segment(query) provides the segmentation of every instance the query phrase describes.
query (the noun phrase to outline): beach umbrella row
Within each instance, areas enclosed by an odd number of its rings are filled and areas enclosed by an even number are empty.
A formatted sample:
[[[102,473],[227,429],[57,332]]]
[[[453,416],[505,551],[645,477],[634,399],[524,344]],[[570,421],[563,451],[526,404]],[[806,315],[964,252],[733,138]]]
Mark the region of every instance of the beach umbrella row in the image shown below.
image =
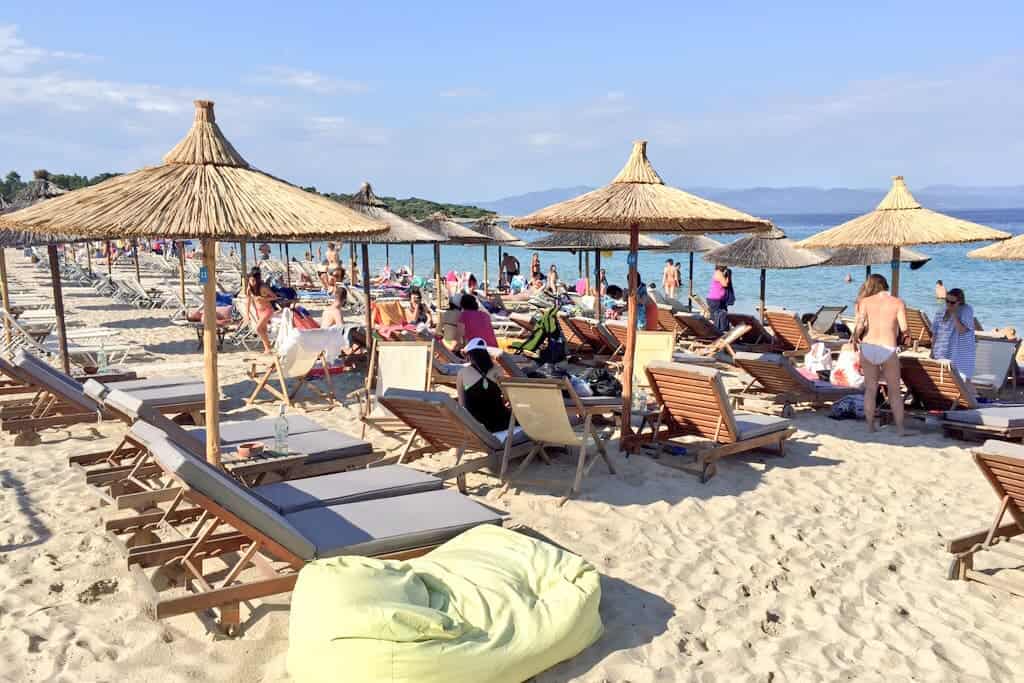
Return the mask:
[[[623,377],[623,447],[635,450],[630,419],[637,318],[637,252],[640,233],[727,233],[764,232],[771,229],[770,222],[666,185],[647,159],[646,141],[637,141],[624,167],[610,184],[567,201],[552,205],[510,222],[513,227],[552,230],[623,232],[629,235],[630,241],[628,288],[628,318]]]
[[[474,223],[472,228],[475,232],[488,238],[490,242],[499,245],[499,270],[500,272],[501,245],[512,246],[521,246],[525,244],[520,238],[500,226],[494,217],[485,217]],[[488,242],[483,242],[483,285],[485,292],[489,285],[488,258]]]
[[[164,157],[162,164],[128,173],[0,217],[0,228],[31,231],[66,237],[78,234],[97,239],[161,237],[167,239],[201,239],[205,274],[204,299],[204,366],[207,459],[219,465],[219,398],[215,304],[217,241],[261,240],[276,241],[303,241],[343,236],[353,237],[385,232],[388,224],[368,218],[341,203],[308,192],[251,167],[226,138],[216,123],[212,101],[196,100],[194,124],[184,138]]]
[[[689,266],[687,308],[692,311],[692,297],[694,293],[694,279],[693,275],[694,267],[694,254],[703,253],[722,246],[720,242],[699,234],[685,234],[676,238],[669,243],[669,250],[688,253]]]

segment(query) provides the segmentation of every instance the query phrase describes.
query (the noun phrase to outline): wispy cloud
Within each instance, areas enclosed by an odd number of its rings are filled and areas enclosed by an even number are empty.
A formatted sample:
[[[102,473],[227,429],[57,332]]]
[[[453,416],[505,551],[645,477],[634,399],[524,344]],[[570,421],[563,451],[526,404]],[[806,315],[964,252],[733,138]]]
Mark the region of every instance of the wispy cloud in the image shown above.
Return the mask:
[[[443,90],[438,93],[439,97],[448,98],[457,98],[480,97],[486,95],[487,91],[481,88],[473,87],[456,87]]]
[[[339,79],[309,70],[298,69],[284,66],[272,66],[264,69],[252,78],[253,82],[300,89],[319,94],[333,94],[337,93],[354,94],[365,92],[368,88],[366,84],[359,81]]]
[[[45,49],[27,44],[18,34],[18,26],[11,24],[0,24],[0,71],[8,73],[22,73],[35,64],[50,60],[68,60],[73,61],[96,60],[95,56],[77,52]]]
[[[325,140],[344,145],[365,146],[374,146],[387,145],[391,140],[391,132],[385,128],[364,126],[345,117],[339,116],[312,116],[307,120],[306,129],[315,136]]]

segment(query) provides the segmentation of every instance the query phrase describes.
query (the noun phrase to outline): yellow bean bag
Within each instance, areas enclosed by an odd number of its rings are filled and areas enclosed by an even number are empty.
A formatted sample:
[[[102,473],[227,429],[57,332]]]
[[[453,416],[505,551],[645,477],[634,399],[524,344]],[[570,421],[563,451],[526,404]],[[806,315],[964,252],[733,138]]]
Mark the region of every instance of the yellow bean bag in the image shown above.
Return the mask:
[[[295,681],[447,683],[520,682],[576,655],[598,639],[604,629],[599,615],[600,587],[598,571],[582,558],[543,542],[493,525],[483,525],[468,531],[422,557],[404,561],[348,556],[315,561],[302,568],[292,596],[288,669]]]

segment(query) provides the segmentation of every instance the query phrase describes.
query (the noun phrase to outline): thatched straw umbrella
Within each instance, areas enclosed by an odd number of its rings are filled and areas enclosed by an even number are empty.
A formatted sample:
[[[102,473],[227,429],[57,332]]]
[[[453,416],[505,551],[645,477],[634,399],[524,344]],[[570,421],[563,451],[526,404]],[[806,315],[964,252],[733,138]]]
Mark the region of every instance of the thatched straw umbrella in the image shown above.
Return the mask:
[[[422,226],[435,233],[445,236],[448,244],[457,245],[487,244],[491,239],[460,224],[443,212],[436,212],[419,222]],[[440,243],[434,243],[434,268],[437,303],[439,308],[442,300],[442,279],[440,253]]]
[[[703,259],[712,264],[734,267],[760,269],[760,316],[763,321],[766,298],[766,270],[771,269],[791,269],[804,268],[824,264],[829,258],[828,252],[823,251],[797,248],[792,240],[789,240],[781,230],[775,229],[768,233],[745,237],[705,253]]]
[[[385,223],[390,227],[388,233],[352,238],[350,242],[361,244],[362,267],[362,282],[366,301],[370,302],[368,243],[382,243],[386,245],[394,243],[408,243],[412,245],[419,243],[437,243],[447,241],[447,237],[428,229],[422,225],[397,215],[386,209],[385,203],[376,196],[369,182],[363,182],[360,188],[351,199],[345,202],[352,208],[369,219]],[[372,330],[372,313],[367,305],[367,331]]]
[[[9,296],[4,247],[22,247],[46,245],[48,256],[55,313],[57,323],[58,343],[62,366],[65,372],[70,372],[70,360],[68,352],[66,334],[66,325],[57,251],[57,245],[61,240],[54,240],[51,236],[35,234],[26,230],[0,230],[0,280],[3,307],[9,311]],[[50,173],[45,170],[35,170],[31,181],[15,194],[10,204],[3,209],[3,214],[30,207],[40,202],[68,193],[65,189],[60,187],[50,180]],[[10,332],[5,329],[5,337],[9,342]]]
[[[891,288],[893,294],[898,294],[899,278],[900,248],[906,246],[928,244],[963,243],[1007,239],[1009,234],[989,227],[945,215],[922,207],[909,191],[902,176],[895,176],[890,190],[878,205],[875,210],[801,241],[798,246],[808,248],[827,248],[877,246],[891,248],[892,277]]]
[[[645,141],[636,141],[627,163],[609,185],[510,221],[513,228],[535,228],[547,230],[576,230],[621,232],[627,229],[630,236],[627,343],[624,358],[623,383],[623,429],[626,445],[632,447],[630,414],[632,397],[633,363],[636,342],[638,274],[636,269],[639,232],[758,232],[770,229],[769,222],[666,185],[647,159]]]
[[[694,267],[694,253],[703,253],[722,246],[722,243],[702,235],[681,235],[669,243],[669,249],[673,251],[687,252],[689,257],[688,295],[687,300],[687,309],[692,311],[692,302],[694,279],[693,275]]]
[[[501,250],[502,246],[523,246],[524,242],[515,235],[501,227],[493,216],[482,218],[474,223],[472,229],[479,234],[489,238],[491,242],[497,243],[498,247],[499,271],[499,286],[500,284],[500,274]],[[483,287],[485,292],[489,285],[488,258],[488,243],[484,242],[483,247]]]
[[[830,250],[829,259],[822,265],[829,266],[842,266],[863,265],[866,269],[866,277],[871,274],[872,265],[891,263],[891,251],[884,247],[849,247]],[[908,248],[902,248],[900,254],[900,262],[909,264],[912,270],[917,270],[931,260],[931,257],[924,254]]]
[[[115,177],[0,218],[0,228],[24,229],[51,235],[81,235],[103,239],[113,238],[160,237],[171,239],[201,239],[204,265],[204,378],[206,386],[207,459],[219,464],[219,393],[217,369],[216,270],[217,240],[261,239],[299,241],[337,235],[360,235],[387,230],[386,225],[369,219],[339,203],[308,192],[250,167],[223,134],[215,121],[212,101],[197,100],[193,126],[184,138],[165,156],[162,164]]]
[[[969,257],[974,259],[989,260],[1013,260],[1015,261],[1024,260],[1024,235],[1019,235],[1010,239],[980,248],[967,253]]]

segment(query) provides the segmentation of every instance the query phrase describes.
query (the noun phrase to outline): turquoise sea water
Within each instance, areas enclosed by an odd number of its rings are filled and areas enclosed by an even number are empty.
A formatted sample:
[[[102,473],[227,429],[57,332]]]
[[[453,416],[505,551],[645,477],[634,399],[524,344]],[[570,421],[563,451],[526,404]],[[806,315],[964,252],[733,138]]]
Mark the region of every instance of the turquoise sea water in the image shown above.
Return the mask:
[[[1024,262],[993,262],[968,259],[966,253],[982,244],[918,246],[912,248],[933,257],[929,263],[914,272],[905,263],[901,267],[900,293],[910,306],[923,309],[931,315],[938,306],[933,296],[934,283],[940,278],[948,288],[961,287],[978,318],[988,327],[1013,325],[1024,331],[1024,296],[1019,285],[1024,277]],[[769,306],[781,306],[801,312],[815,311],[820,305],[851,304],[864,277],[864,267],[815,267],[806,269],[768,271],[766,299]],[[853,218],[853,214],[765,215],[796,241]],[[982,210],[951,211],[947,213],[1015,234],[1024,233],[1024,209]],[[442,270],[472,271],[482,278],[483,247],[442,246]],[[753,313],[759,295],[759,270],[733,269],[737,303],[733,310]],[[682,259],[684,284],[687,276],[687,254],[658,251],[640,253],[638,264],[642,279],[660,284],[662,269],[667,258]],[[577,256],[561,252],[539,252],[544,272],[554,262],[562,279],[575,281],[578,275]],[[627,269],[625,253],[615,253],[611,258],[601,258],[610,282],[624,284]],[[712,267],[696,254],[695,261],[695,292],[705,295]],[[432,266],[432,245],[417,245],[415,249],[416,272],[427,276]],[[410,264],[410,248],[407,244],[389,247],[392,267]],[[372,271],[384,267],[385,247],[372,244],[369,249]],[[488,248],[490,280],[493,284],[498,278],[497,247]],[[527,248],[508,248],[519,260],[524,270],[529,267],[531,253]],[[543,233],[519,230],[519,235],[526,241],[540,237]],[[886,264],[873,267],[873,271],[889,277],[891,267]],[[290,248],[293,256],[300,256],[308,248],[293,244]],[[737,237],[722,236],[715,238],[725,243]],[[846,273],[852,274],[853,283],[844,283]],[[347,244],[343,252],[347,261]]]

